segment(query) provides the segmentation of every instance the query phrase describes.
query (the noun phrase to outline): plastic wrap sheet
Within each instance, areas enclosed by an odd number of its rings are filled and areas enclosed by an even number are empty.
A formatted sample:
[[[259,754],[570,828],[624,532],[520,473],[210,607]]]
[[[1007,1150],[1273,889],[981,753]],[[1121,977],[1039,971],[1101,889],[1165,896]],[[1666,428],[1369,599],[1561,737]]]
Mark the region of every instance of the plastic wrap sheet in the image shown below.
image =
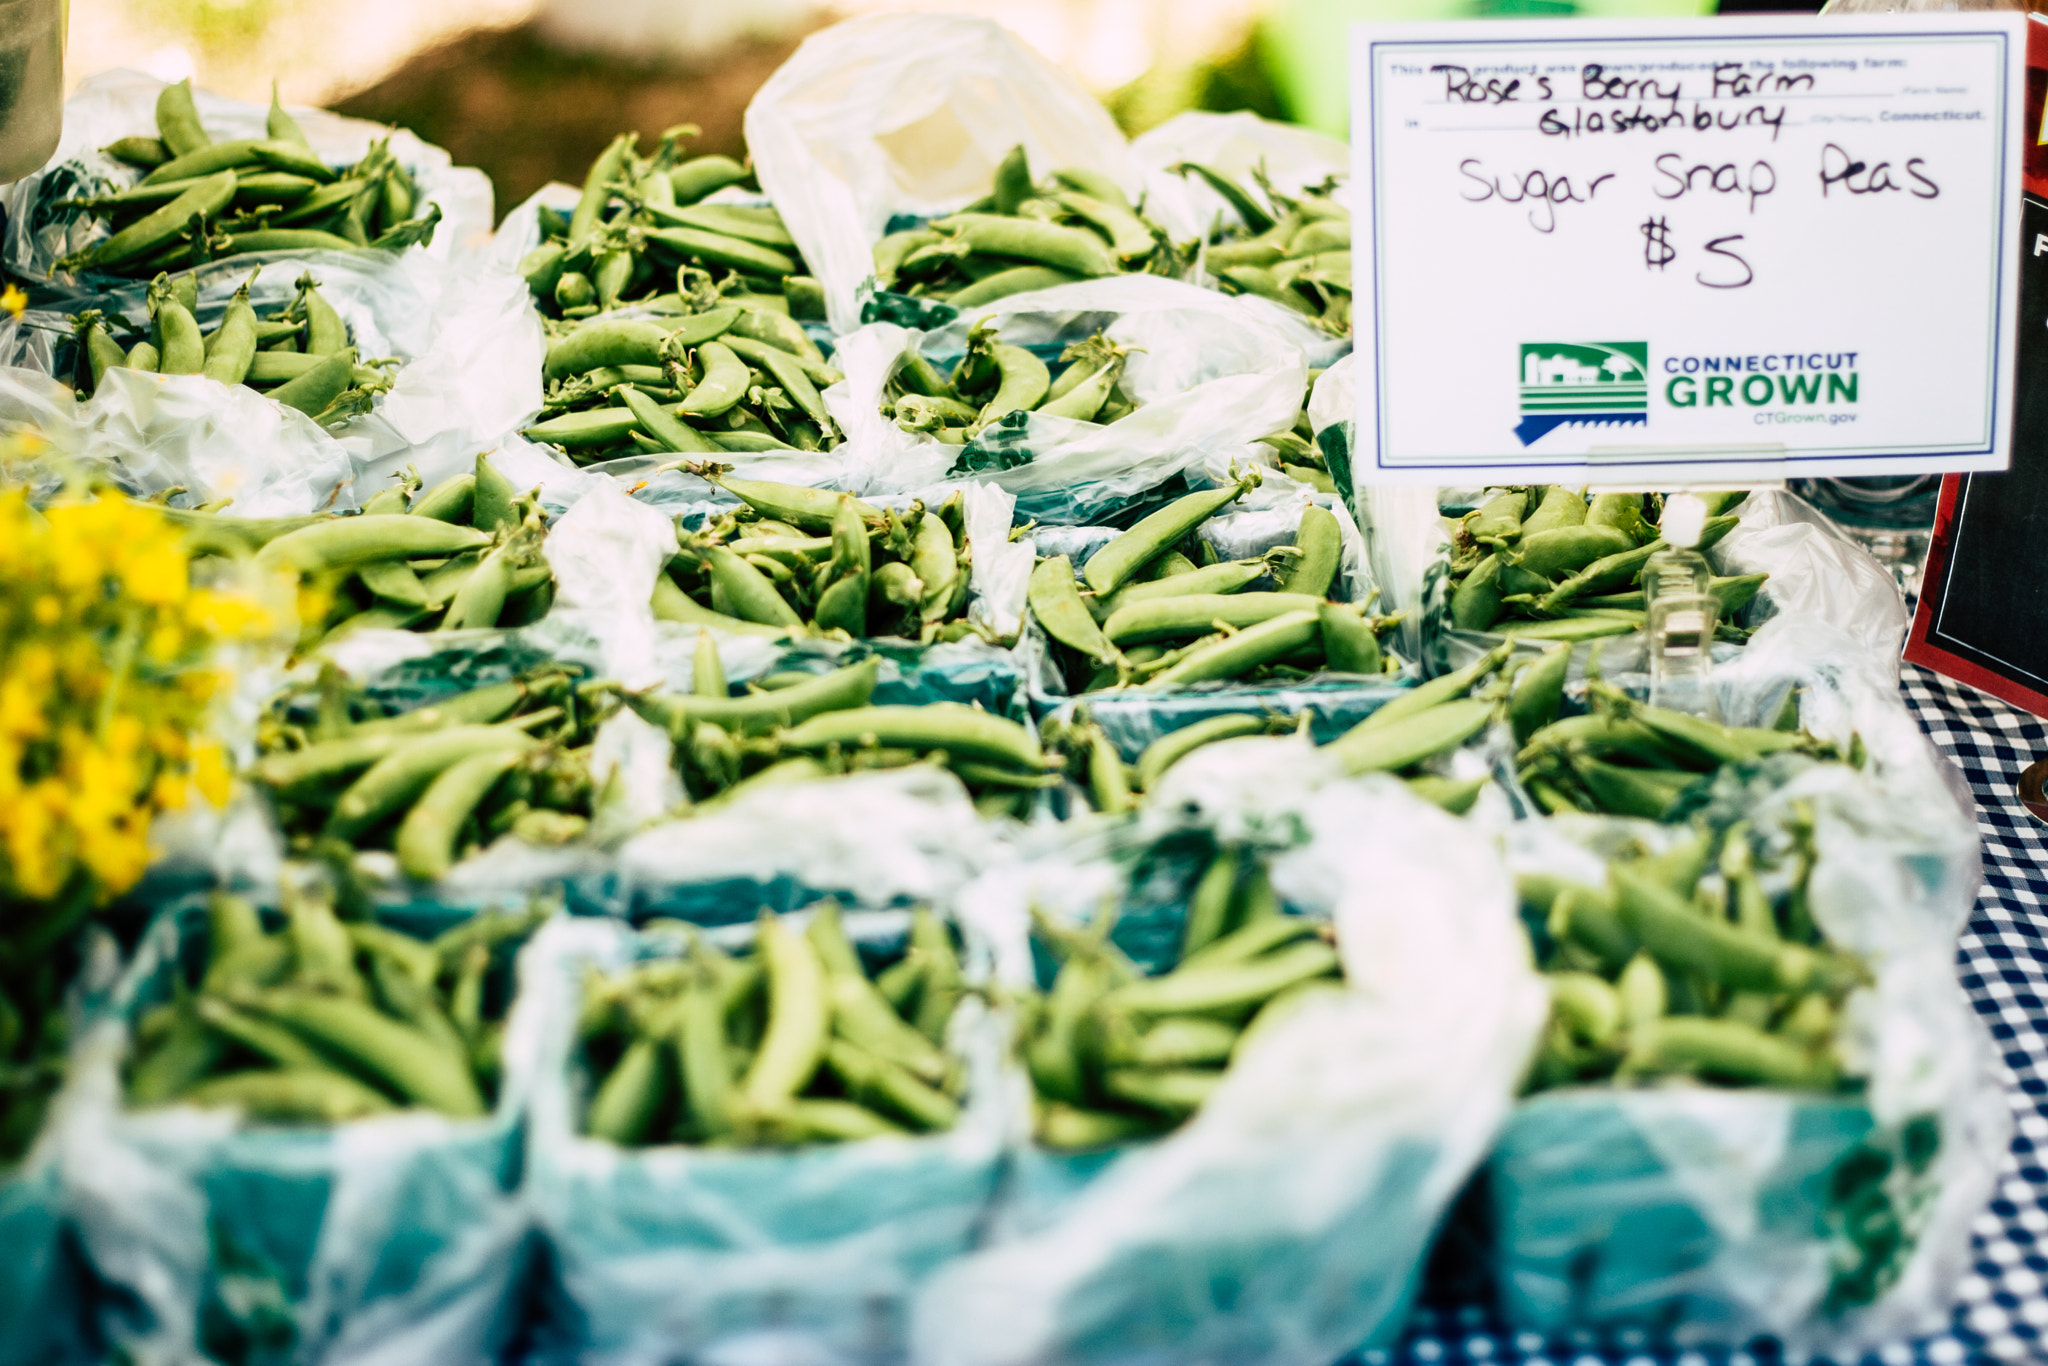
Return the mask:
[[[518,1136],[533,1043],[532,1022],[515,1008],[504,1039],[505,1079],[491,1117],[466,1122],[413,1110],[328,1128],[281,1128],[242,1123],[235,1113],[178,1106],[131,1112],[122,1103],[120,1075],[136,1017],[171,994],[173,978],[195,967],[205,950],[205,907],[190,902],[163,911],[147,931],[105,1014],[84,1037],[67,1086],[59,1141],[66,1192],[93,1275],[112,1292],[97,1297],[97,1331],[118,1350],[151,1360],[195,1361],[241,1338],[275,1349],[283,1337],[295,1361],[328,1363],[491,1363],[505,1347],[519,1312],[513,1289],[522,1271],[530,1222],[511,1192],[518,1179]],[[430,934],[467,914],[425,909],[399,927]]]
[[[1105,893],[1124,901],[1118,942],[1149,967],[1174,940],[1198,860],[1162,893],[1155,868],[1175,841],[1255,842],[1270,854],[1273,884],[1290,912],[1332,917],[1352,994],[1291,1018],[1236,1064],[1197,1117],[1163,1140],[1075,1158],[1021,1149],[988,1245],[940,1274],[919,1298],[915,1342],[919,1359],[936,1363],[1063,1362],[1267,1362],[1320,1366],[1363,1344],[1385,1344],[1398,1331],[1439,1216],[1492,1139],[1544,1014],[1544,997],[1514,917],[1512,888],[1500,864],[1448,817],[1386,780],[1345,781],[1304,742],[1292,738],[1221,742],[1183,760],[1133,825],[1091,821],[1054,832],[1021,863],[980,879],[961,895],[961,915],[995,942],[997,970],[1013,982],[1036,976],[1026,928],[1030,907],[1075,922],[1091,916]],[[1156,872],[1139,883],[1136,870],[1149,853]]]
[[[945,1133],[778,1151],[715,1150],[681,1145],[626,1149],[579,1134],[591,1083],[575,1053],[574,1029],[586,969],[617,972],[640,960],[674,956],[682,941],[657,929],[638,934],[610,921],[574,921],[551,926],[542,944],[550,968],[536,983],[536,1005],[548,1021],[542,1071],[535,1081],[529,1160],[530,1197],[552,1249],[556,1278],[553,1330],[540,1335],[564,1357],[607,1366],[662,1366],[677,1360],[799,1362],[900,1358],[908,1299],[934,1268],[966,1251],[995,1191],[1005,1126],[1002,1091],[993,1079],[1003,1041],[998,1024],[973,997],[963,1002],[949,1033],[949,1047],[969,1064],[969,1086],[959,1125]],[[904,913],[857,912],[844,917],[850,938],[883,961],[898,955],[909,924]],[[728,946],[751,939],[752,927],[737,924],[719,940]],[[975,951],[970,941],[966,967],[974,981]],[[741,902],[740,916],[750,920],[757,908]]]

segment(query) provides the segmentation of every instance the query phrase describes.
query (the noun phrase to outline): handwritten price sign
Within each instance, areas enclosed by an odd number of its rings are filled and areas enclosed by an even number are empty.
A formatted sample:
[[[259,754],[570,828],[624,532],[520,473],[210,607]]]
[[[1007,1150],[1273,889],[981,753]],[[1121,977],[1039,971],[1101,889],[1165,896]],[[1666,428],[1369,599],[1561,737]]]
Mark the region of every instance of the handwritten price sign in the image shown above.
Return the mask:
[[[1648,485],[2005,468],[2009,452],[2023,84],[2023,15],[1918,15],[1610,23],[1554,21],[1358,27],[1353,34],[1354,186],[1357,310],[1360,476],[1365,482],[1587,482]]]

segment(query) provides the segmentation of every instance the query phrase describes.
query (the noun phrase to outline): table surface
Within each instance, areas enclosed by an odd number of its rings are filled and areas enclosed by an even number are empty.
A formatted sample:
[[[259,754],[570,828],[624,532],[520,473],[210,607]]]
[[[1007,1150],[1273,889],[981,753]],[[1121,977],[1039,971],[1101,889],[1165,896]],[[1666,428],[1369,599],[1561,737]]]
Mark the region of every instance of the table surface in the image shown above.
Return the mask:
[[[2048,1147],[2048,907],[2048,829],[2036,824],[2018,802],[2014,786],[2023,767],[2048,753],[2048,725],[1963,685],[1907,665],[1901,695],[1935,745],[1961,768],[1976,798],[1985,878],[1974,913],[1957,946],[1959,978],[2002,1055],[2002,1074],[2015,1115],[2014,1139],[1992,1201],[1973,1226],[1973,1270],[1962,1282],[1948,1332],[1869,1355],[1868,1366],[2048,1361],[2048,1174],[2041,1155]],[[1630,1340],[1558,1339],[1508,1332],[1483,1309],[1423,1308],[1396,1351],[1361,1353],[1356,1366],[1722,1366],[1771,1366],[1780,1356],[1764,1343],[1745,1351],[1661,1352]]]

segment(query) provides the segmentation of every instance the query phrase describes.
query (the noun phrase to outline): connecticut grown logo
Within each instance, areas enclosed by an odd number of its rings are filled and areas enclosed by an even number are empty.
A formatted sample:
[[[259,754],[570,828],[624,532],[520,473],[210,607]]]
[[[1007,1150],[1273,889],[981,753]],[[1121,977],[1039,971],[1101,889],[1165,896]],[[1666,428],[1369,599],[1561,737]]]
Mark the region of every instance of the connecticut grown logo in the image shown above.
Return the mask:
[[[1520,345],[1520,421],[1515,430],[1522,444],[1528,446],[1559,426],[1576,423],[1612,425],[1648,424],[1648,344],[1644,342],[1573,343],[1547,342]]]

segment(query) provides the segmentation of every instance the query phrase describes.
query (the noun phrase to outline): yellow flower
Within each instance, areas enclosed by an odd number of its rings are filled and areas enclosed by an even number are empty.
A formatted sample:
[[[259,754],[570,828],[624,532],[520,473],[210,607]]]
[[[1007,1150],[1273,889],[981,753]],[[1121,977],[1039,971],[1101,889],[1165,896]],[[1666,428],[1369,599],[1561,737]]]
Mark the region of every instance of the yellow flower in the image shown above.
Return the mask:
[[[0,293],[0,309],[4,309],[17,319],[25,312],[29,302],[28,295],[17,285],[10,283]]]
[[[192,779],[203,797],[216,808],[224,807],[230,798],[231,778],[226,755],[219,745],[209,742],[196,748],[193,755]]]

